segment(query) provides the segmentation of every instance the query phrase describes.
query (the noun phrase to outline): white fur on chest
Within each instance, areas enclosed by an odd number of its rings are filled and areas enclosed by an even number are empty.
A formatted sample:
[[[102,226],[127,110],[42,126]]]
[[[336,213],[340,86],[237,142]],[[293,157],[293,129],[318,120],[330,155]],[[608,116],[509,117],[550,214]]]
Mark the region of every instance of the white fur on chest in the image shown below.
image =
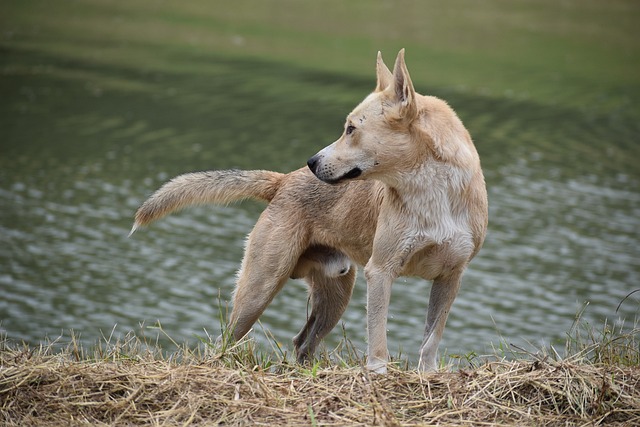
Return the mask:
[[[399,203],[397,207],[404,211],[403,218],[411,235],[418,240],[426,240],[428,244],[440,244],[462,235],[470,235],[468,213],[463,194],[471,178],[471,172],[452,165],[433,160],[429,160],[420,167],[402,175],[394,182]]]

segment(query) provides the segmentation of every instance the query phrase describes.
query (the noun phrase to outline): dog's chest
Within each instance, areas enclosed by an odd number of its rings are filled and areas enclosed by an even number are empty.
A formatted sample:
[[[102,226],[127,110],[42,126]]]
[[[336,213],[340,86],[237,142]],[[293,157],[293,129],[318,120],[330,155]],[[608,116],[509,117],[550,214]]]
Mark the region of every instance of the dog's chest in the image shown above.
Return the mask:
[[[434,161],[430,161],[420,168],[405,176],[401,185],[389,188],[389,208],[398,212],[406,224],[408,235],[413,235],[417,239],[429,239],[437,243],[441,243],[459,232],[468,230],[468,213],[463,200],[463,192],[470,179],[469,173],[454,166]]]

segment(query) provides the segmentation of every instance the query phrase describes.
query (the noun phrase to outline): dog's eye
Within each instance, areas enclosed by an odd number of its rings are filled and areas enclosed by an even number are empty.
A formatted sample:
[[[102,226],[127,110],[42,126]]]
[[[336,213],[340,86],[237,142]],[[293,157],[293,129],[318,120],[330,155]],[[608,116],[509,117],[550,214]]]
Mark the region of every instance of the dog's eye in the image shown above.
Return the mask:
[[[353,133],[353,130],[354,132],[356,128],[352,125],[348,125],[346,129],[346,135],[349,135]]]

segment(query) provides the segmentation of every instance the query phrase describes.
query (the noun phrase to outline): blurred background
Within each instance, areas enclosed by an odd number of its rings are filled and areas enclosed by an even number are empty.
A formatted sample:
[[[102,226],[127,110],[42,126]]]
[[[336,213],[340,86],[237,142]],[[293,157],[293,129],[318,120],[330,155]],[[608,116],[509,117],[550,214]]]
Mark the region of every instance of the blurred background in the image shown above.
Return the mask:
[[[174,341],[193,343],[206,332],[217,336],[229,303],[246,236],[264,206],[253,201],[227,207],[207,206],[179,213],[127,238],[135,208],[169,177],[189,171],[232,168],[290,171],[304,166],[308,158],[340,135],[345,117],[375,86],[375,56],[379,49],[391,67],[399,48],[406,48],[406,60],[418,92],[444,98],[456,110],[473,137],[482,160],[490,199],[490,226],[485,246],[470,266],[450,316],[441,351],[450,354],[482,353],[504,341],[528,348],[548,344],[561,346],[578,312],[587,304],[583,317],[590,325],[634,325],[639,315],[640,292],[624,297],[640,287],[640,33],[640,3],[633,1],[544,0],[428,1],[223,1],[25,0],[0,2],[0,331],[11,339],[34,344],[59,337],[63,343],[73,329],[87,345],[134,330],[153,335],[149,327],[159,321]],[[425,281],[402,278],[394,284],[389,323],[390,352],[416,356],[421,339],[430,286]],[[306,285],[291,280],[260,320],[286,350],[306,318]],[[341,323],[349,340],[365,349],[365,285],[361,270],[353,299]],[[344,333],[337,327],[325,344],[331,349]],[[260,327],[256,328],[255,339],[268,346]]]

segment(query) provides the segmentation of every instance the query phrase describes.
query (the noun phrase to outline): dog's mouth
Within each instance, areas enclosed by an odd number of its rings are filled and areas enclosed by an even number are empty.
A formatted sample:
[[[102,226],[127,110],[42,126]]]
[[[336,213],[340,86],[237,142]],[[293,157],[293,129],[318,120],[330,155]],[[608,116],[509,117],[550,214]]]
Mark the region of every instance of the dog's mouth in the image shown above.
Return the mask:
[[[347,180],[356,178],[362,174],[362,170],[357,167],[350,170],[350,171],[343,175],[337,178],[333,179],[326,179],[324,180],[325,182],[330,184],[334,184]]]

